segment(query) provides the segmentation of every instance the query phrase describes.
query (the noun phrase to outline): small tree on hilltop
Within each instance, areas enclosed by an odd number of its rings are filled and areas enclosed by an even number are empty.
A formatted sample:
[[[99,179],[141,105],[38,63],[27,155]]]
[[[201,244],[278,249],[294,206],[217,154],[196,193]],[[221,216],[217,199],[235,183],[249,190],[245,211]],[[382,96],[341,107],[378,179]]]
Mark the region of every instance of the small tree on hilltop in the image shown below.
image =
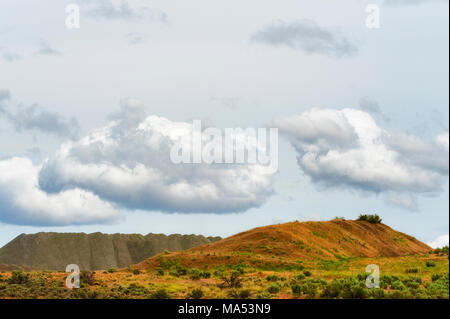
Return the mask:
[[[370,223],[375,224],[381,223],[382,219],[376,214],[361,214],[358,219],[358,221],[366,221]]]

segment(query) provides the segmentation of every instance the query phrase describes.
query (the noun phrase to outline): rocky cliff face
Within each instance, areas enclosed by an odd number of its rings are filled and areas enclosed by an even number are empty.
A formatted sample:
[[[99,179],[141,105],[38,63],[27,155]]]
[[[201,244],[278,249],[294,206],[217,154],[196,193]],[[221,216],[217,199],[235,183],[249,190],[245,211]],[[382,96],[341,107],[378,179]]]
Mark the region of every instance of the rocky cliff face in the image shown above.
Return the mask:
[[[136,234],[109,234],[95,233],[91,234],[79,233],[39,233],[30,235],[22,234],[0,249],[0,265],[22,269],[45,270],[64,270],[68,264],[78,264],[82,270],[98,270],[114,268],[121,268],[138,263],[150,257],[165,251],[180,251],[204,244],[212,243],[221,239],[220,237],[206,237],[199,235],[176,235],[150,234],[145,236]]]

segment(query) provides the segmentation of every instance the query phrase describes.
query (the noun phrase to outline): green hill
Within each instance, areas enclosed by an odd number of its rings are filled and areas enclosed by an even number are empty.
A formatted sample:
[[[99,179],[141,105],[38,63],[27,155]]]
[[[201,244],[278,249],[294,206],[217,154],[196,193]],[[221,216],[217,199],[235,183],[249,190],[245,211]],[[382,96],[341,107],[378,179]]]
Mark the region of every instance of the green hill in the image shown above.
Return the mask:
[[[180,251],[204,244],[212,243],[221,239],[220,237],[206,237],[199,235],[179,235],[149,234],[145,236],[137,234],[110,234],[94,233],[90,234],[80,233],[39,233],[27,235],[22,234],[0,249],[0,268],[4,270],[16,269],[51,270],[64,270],[68,264],[77,264],[83,270],[97,270],[115,268],[121,268],[138,263],[150,257],[165,251]]]

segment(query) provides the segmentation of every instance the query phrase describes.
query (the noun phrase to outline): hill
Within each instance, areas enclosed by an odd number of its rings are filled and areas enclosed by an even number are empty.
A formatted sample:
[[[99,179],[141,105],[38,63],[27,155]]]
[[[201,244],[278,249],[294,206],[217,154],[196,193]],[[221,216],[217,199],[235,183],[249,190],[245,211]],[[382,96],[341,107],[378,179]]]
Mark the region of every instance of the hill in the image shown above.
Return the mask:
[[[293,222],[256,228],[227,238],[217,242],[203,245],[181,252],[169,254],[163,258],[176,259],[188,267],[199,267],[206,264],[210,265],[246,263],[256,266],[265,263],[271,264],[278,263],[294,263],[299,260],[305,261],[312,260],[339,260],[357,257],[394,257],[415,254],[427,253],[431,250],[429,246],[406,234],[396,231],[384,224],[374,224],[364,221],[357,221],[336,219],[331,221],[319,222]],[[151,258],[135,266],[137,268],[148,268],[160,266],[162,258],[161,256]]]
[[[145,236],[137,234],[109,234],[95,233],[91,234],[79,233],[38,233],[28,235],[22,234],[0,249],[0,269],[5,270],[19,269],[28,270],[64,270],[68,264],[78,264],[82,270],[95,270],[126,267],[137,263],[166,250],[173,251],[185,250],[192,247],[217,241],[221,237],[206,237],[199,235],[182,235],[176,234],[167,236],[162,234],[149,234]]]

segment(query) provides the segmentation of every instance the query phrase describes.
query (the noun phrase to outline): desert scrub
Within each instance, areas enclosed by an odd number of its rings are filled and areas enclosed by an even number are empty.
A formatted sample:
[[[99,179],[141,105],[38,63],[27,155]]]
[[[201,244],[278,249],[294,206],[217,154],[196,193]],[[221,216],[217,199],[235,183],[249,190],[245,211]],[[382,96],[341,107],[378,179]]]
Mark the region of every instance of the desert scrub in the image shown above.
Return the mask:
[[[276,294],[276,293],[280,292],[281,288],[282,287],[278,284],[277,283],[270,285],[267,289],[267,291],[271,294]]]
[[[231,290],[229,291],[229,295],[231,298],[238,299],[248,299],[251,295],[251,291],[248,289],[244,289],[240,290]]]
[[[29,284],[30,282],[30,275],[26,273],[24,273],[20,271],[13,271],[11,276],[8,280],[7,282],[10,284],[25,285]]]
[[[242,280],[241,275],[239,272],[235,271],[228,275],[223,275],[221,279],[222,279],[222,283],[219,286],[223,288],[225,287],[232,288],[240,288],[242,285]]]
[[[204,296],[204,292],[199,288],[195,288],[197,289],[193,289],[188,295],[188,298],[191,299],[200,299]]]
[[[302,287],[298,284],[292,284],[291,287],[292,292],[294,296],[300,296],[302,293]]]
[[[154,292],[152,294],[151,292],[150,299],[171,299],[171,297],[169,293],[168,293],[166,289],[162,288],[159,289]]]

